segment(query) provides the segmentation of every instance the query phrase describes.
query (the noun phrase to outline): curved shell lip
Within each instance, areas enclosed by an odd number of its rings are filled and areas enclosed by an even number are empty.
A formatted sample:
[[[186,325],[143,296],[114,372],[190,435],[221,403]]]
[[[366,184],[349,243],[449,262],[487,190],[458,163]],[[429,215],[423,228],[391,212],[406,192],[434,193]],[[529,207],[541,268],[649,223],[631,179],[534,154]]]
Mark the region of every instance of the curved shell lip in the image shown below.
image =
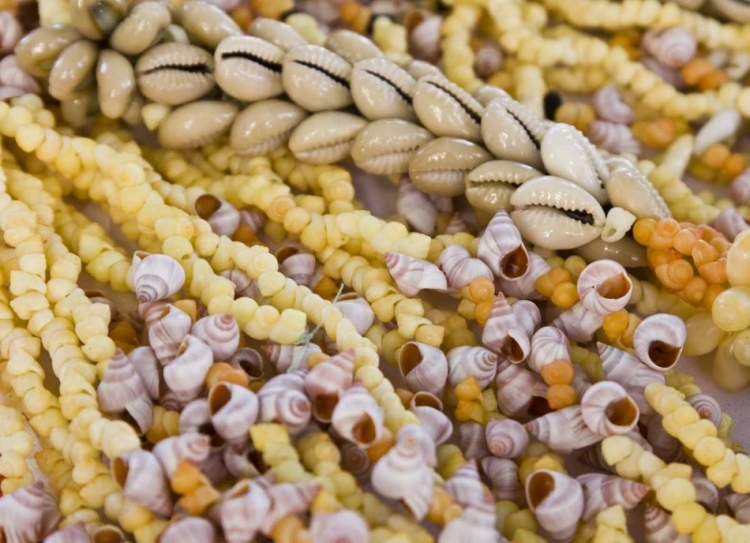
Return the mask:
[[[416,115],[424,126],[437,135],[442,136],[466,139],[478,143],[482,141],[481,126],[484,110],[480,103],[459,87],[442,76],[427,75],[418,80],[414,92],[412,103]]]
[[[433,139],[432,134],[421,126],[399,119],[387,119],[370,122],[358,132],[350,151],[352,159],[357,166],[367,172],[379,175],[391,175],[408,171],[410,159],[420,146]]]
[[[351,65],[334,53],[322,47],[308,44],[295,47],[288,51],[283,60],[281,77],[284,89],[291,100],[308,110],[312,112],[317,112],[344,108],[353,103],[350,88]]]
[[[541,144],[524,123],[505,106],[505,102],[501,99],[495,99],[487,105],[481,120],[481,135],[489,150],[499,159],[521,162],[541,171],[544,167],[540,152]]]
[[[167,105],[180,105],[197,99],[205,95],[213,89],[215,84],[213,75],[214,63],[211,54],[196,46],[178,43],[165,43],[156,46],[141,56],[135,66],[135,72],[140,92],[147,98],[155,102]]]
[[[533,206],[527,208],[511,211],[510,215],[521,233],[524,239],[540,247],[555,250],[575,249],[597,238],[601,233],[602,227],[582,223],[565,215],[558,210],[544,206]]]
[[[271,99],[254,103],[241,111],[234,120],[230,133],[230,146],[240,155],[261,155],[269,153],[287,142],[292,132],[308,115],[304,109],[288,101],[276,99]]]
[[[218,85],[228,94],[237,99],[248,102],[253,102],[279,95],[283,93],[283,87],[281,81],[282,62],[284,51],[278,47],[259,38],[251,36],[231,36],[221,41],[214,53],[215,69],[214,76]]]
[[[414,111],[412,102],[417,83],[415,79],[404,70],[386,59],[377,57],[363,60],[353,65],[350,81],[351,92],[354,103],[363,115],[371,120],[398,118],[410,121],[416,121],[417,117]]]
[[[476,208],[487,213],[493,214],[502,209],[508,209],[510,205],[510,199],[516,188],[531,179],[544,175],[530,166],[518,162],[502,160],[494,160],[482,164],[468,173],[465,179],[465,194],[470,204]]]
[[[558,177],[548,175],[529,180],[518,188],[511,198],[511,205],[518,209],[533,206],[545,206],[557,209],[563,214],[584,224],[601,227],[605,224],[606,216],[602,208],[592,195],[574,183]]]
[[[671,211],[659,193],[634,164],[622,157],[611,157],[605,162],[610,169],[610,173],[605,183],[608,198],[613,206],[621,207],[639,218],[647,217],[658,220],[671,217]]]
[[[79,40],[68,45],[60,54],[55,61],[49,74],[48,91],[55,98],[62,101],[68,101],[77,98],[94,82],[96,65],[99,51],[97,44],[88,40]]]

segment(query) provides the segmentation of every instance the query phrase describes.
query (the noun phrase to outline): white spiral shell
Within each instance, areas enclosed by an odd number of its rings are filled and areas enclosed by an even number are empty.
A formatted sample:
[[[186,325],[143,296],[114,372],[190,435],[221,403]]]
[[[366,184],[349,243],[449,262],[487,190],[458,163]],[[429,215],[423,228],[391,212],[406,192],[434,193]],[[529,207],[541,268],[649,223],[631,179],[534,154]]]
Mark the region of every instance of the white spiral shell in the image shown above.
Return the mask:
[[[681,354],[687,338],[686,328],[682,319],[668,314],[659,313],[646,318],[639,325],[635,332],[633,340],[635,351],[641,361],[649,367],[658,371],[666,371],[675,366]]]
[[[512,419],[505,419],[501,420],[490,420],[485,427],[485,435],[487,442],[487,446],[491,454],[500,458],[515,458],[524,452],[529,442],[528,434],[523,425]]]
[[[448,286],[452,291],[457,291],[464,287],[469,285],[474,279],[481,277],[494,280],[494,275],[487,265],[479,259],[471,257],[469,252],[462,245],[452,245],[445,248],[436,261],[436,265],[441,269],[447,278]]]
[[[531,352],[527,362],[529,368],[539,373],[544,366],[556,360],[570,360],[570,347],[569,340],[562,331],[555,327],[550,326],[546,326],[539,329],[533,336],[531,340]]]
[[[582,305],[588,310],[593,311],[601,315],[607,315],[623,309],[629,303],[633,288],[632,282],[623,266],[612,260],[598,260],[587,265],[581,273],[577,282],[578,295]]]
[[[608,381],[602,381],[589,387],[581,399],[581,410],[584,421],[591,430],[601,436],[621,435],[629,432],[638,422],[640,413],[637,405],[622,386],[614,382]]]
[[[625,102],[619,90],[615,86],[609,85],[598,90],[592,97],[592,104],[598,117],[605,121],[621,124],[631,124],[635,117],[633,111]]]
[[[674,27],[663,30],[651,29],[645,33],[642,39],[642,43],[645,49],[658,60],[667,66],[674,68],[680,68],[689,62],[695,55],[697,51],[697,41],[692,31],[684,27]]]
[[[625,153],[640,154],[641,150],[640,142],[636,140],[629,126],[624,124],[619,124],[602,120],[594,120],[589,123],[586,131],[586,135],[591,141],[595,145],[616,154]]]

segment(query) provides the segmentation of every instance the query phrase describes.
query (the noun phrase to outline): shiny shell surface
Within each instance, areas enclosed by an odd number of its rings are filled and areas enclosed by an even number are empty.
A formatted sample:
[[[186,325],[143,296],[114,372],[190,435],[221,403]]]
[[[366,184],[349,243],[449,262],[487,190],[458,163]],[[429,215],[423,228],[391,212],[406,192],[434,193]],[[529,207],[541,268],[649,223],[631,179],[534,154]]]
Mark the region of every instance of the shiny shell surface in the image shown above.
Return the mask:
[[[158,103],[168,105],[179,105],[196,100],[211,91],[215,85],[213,74],[214,64],[213,57],[203,49],[192,45],[177,43],[163,43],[151,49],[141,56],[135,66],[136,75],[140,92],[147,98]]]
[[[198,0],[190,0],[181,5],[179,16],[181,25],[192,40],[204,46],[210,50],[214,50],[222,40],[228,37],[243,35],[242,31],[232,18],[225,12],[210,3]]]
[[[286,143],[295,127],[309,115],[303,108],[285,100],[269,99],[249,105],[239,113],[232,126],[230,134],[230,145],[238,154],[251,156],[264,155],[280,147]]]
[[[416,121],[416,115],[412,106],[412,102],[417,83],[415,79],[404,70],[385,58],[372,58],[356,63],[352,71],[350,84],[353,101],[362,115],[371,120],[388,119],[394,118],[410,121]]]
[[[669,208],[659,193],[635,164],[622,157],[612,157],[606,162],[610,172],[605,184],[607,195],[612,205],[620,207],[632,213],[638,218],[649,217],[658,220],[672,216]]]
[[[334,110],[343,108],[352,104],[352,98],[349,89],[349,81],[351,73],[351,65],[334,53],[322,47],[311,45],[305,45],[292,48],[285,56],[282,69],[282,82],[286,93],[292,101],[311,112]]]
[[[294,129],[289,140],[289,148],[298,160],[310,163],[328,164],[338,162],[347,158],[351,146],[357,134],[367,123],[366,119],[354,114],[336,111],[329,111],[314,114],[303,121]]]
[[[490,160],[491,156],[485,149],[474,143],[464,139],[441,137],[427,143],[418,149],[409,162],[409,175],[414,186],[421,191],[438,196],[452,197],[461,195],[465,189],[465,184],[464,180],[467,173],[481,164]]]
[[[161,146],[172,149],[188,149],[201,146],[218,137],[229,129],[239,110],[238,106],[232,103],[221,101],[196,101],[182,106],[171,112],[161,123],[158,130],[158,139]]]
[[[466,189],[465,193],[469,203],[477,209],[493,215],[500,209],[509,209],[511,197],[516,188],[531,179],[543,176],[543,173],[525,164],[517,162],[502,160],[492,160],[479,166],[467,174],[465,179]]]
[[[81,34],[71,26],[65,25],[55,25],[36,29],[23,37],[16,47],[15,52],[17,63],[24,71],[35,77],[47,77],[58,55],[68,46],[81,39]]]
[[[224,39],[218,46],[214,54],[216,83],[229,95],[239,100],[247,102],[253,102],[277,96],[283,93],[283,87],[281,81],[282,60],[285,52],[276,46],[259,38],[248,36],[234,36]]]
[[[418,148],[434,138],[430,132],[421,126],[399,119],[385,119],[371,122],[358,132],[350,151],[352,159],[357,166],[366,172],[381,175],[390,175],[407,172],[409,168],[409,161]]]
[[[119,24],[110,37],[110,44],[112,48],[125,55],[131,56],[140,55],[147,49],[155,44],[161,39],[171,22],[171,16],[168,8],[158,2],[148,1],[135,5],[126,18]]]
[[[423,125],[437,136],[460,138],[476,142],[482,142],[482,137],[480,129],[484,110],[481,104],[465,91],[442,76],[424,76],[417,83],[412,102],[415,113]]]
[[[544,128],[538,119],[511,99],[495,98],[486,106],[481,123],[481,133],[486,146],[499,159],[515,161],[530,165],[540,171],[544,169],[540,154],[541,138],[544,132]]]
[[[70,19],[75,27],[82,35],[91,40],[100,41],[110,34],[121,21],[127,12],[129,7],[127,0],[71,0],[69,4],[70,10]]]
[[[285,51],[288,51],[295,47],[308,44],[304,37],[297,32],[293,27],[283,22],[267,18],[257,18],[252,22],[248,28],[248,35],[254,36],[273,44]]]
[[[135,74],[132,66],[126,57],[111,49],[100,51],[96,74],[99,106],[103,114],[109,118],[116,119],[124,115],[132,100],[136,87]]]
[[[49,76],[48,90],[51,96],[61,101],[72,100],[93,83],[95,76],[95,71],[99,48],[94,42],[87,40],[79,40],[66,47],[57,58],[52,67]]]
[[[378,58],[384,58],[382,51],[369,39],[355,32],[349,30],[341,29],[331,32],[325,43],[325,47],[338,55],[349,63],[353,65],[365,59]]]

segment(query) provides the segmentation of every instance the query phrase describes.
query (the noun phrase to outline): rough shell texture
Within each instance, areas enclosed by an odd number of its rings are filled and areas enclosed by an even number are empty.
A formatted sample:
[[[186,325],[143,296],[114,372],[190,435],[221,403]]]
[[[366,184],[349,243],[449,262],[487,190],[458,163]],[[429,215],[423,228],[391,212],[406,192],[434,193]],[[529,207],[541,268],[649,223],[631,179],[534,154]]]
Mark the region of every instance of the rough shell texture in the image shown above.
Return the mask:
[[[417,151],[419,147],[433,139],[433,135],[429,131],[418,125],[399,119],[386,119],[370,122],[358,132],[350,150],[352,159],[357,166],[364,171],[378,175],[390,175],[408,172],[411,158]]]
[[[155,102],[167,105],[177,105],[194,101],[211,91],[215,85],[213,74],[214,66],[213,57],[203,49],[192,45],[177,43],[164,43],[150,49],[140,57],[135,67],[139,90],[145,97]]]
[[[291,100],[307,110],[313,112],[333,110],[343,108],[352,103],[352,98],[349,88],[349,81],[352,69],[350,64],[334,53],[321,47],[313,45],[305,45],[294,48],[285,54],[282,70],[282,81],[285,92]]]
[[[467,140],[445,137],[441,137],[427,143],[419,148],[409,162],[409,175],[413,183],[418,189],[428,193],[440,196],[452,197],[461,195],[464,191],[465,185],[464,179],[467,173],[481,164],[490,160],[491,156],[481,147]]]
[[[216,82],[226,93],[235,98],[247,102],[253,102],[280,95],[284,91],[281,80],[281,73],[284,51],[278,47],[259,38],[248,36],[235,36],[224,39],[218,46],[214,54],[216,68],[215,73]]]
[[[228,131],[239,111],[238,106],[230,102],[216,101],[198,101],[181,106],[170,113],[159,126],[158,135],[159,142],[163,147],[177,150],[195,148],[205,144],[217,138]]]
[[[629,126],[601,120],[593,120],[587,127],[586,134],[593,144],[614,154],[629,153],[638,155],[642,152],[640,142],[636,140]]]

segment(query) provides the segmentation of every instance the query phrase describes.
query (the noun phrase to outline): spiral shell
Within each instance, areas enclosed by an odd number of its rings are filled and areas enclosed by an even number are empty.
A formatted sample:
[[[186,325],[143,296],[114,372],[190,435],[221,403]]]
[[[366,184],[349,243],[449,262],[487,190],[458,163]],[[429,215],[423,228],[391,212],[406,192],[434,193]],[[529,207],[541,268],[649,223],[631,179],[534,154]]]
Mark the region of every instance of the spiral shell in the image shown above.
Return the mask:
[[[644,48],[660,62],[667,66],[674,68],[680,68],[689,62],[695,55],[697,51],[697,42],[695,36],[688,28],[682,27],[674,27],[662,30],[651,29],[643,35],[642,42]]]
[[[445,355],[440,349],[417,342],[408,342],[401,348],[398,358],[398,366],[409,388],[414,391],[425,391],[441,397],[448,377],[448,363]]]
[[[391,448],[375,465],[372,472],[371,483],[376,492],[386,498],[403,501],[419,522],[426,516],[432,499],[434,481],[431,468],[425,461],[424,443],[420,440],[417,434],[407,431],[410,427],[405,425],[396,436],[396,442]]]
[[[501,290],[508,296],[529,300],[537,300],[542,299],[541,294],[536,290],[535,285],[536,280],[542,275],[548,272],[551,268],[544,258],[532,251],[529,254],[529,272],[520,279],[511,280],[507,280],[500,278],[498,282]]]
[[[237,450],[244,448],[249,438],[249,430],[258,417],[259,407],[259,401],[255,393],[241,386],[220,381],[209,390],[207,407],[213,427],[216,431],[229,445]]]
[[[374,323],[375,314],[367,300],[354,293],[348,293],[342,295],[332,304],[339,309],[345,317],[353,323],[357,332],[361,335],[364,335]]]
[[[458,469],[454,473],[445,483],[444,488],[448,493],[455,503],[463,507],[467,507],[475,503],[481,502],[485,495],[485,489],[480,479],[476,461],[474,460],[469,460]]]
[[[486,388],[495,377],[497,369],[498,355],[482,347],[477,347],[461,346],[453,349],[447,353],[448,371],[448,380],[452,386],[456,386],[471,377],[475,378],[482,389]]]
[[[231,313],[224,313],[202,318],[193,325],[190,334],[203,341],[211,350],[215,361],[224,361],[229,360],[236,351],[239,345],[240,332],[239,327]]]
[[[567,453],[600,441],[602,437],[594,433],[587,425],[583,417],[582,407],[575,405],[549,413],[526,424],[525,427],[529,434],[558,452]]]
[[[322,352],[320,346],[312,342],[305,345],[289,345],[267,344],[262,349],[278,373],[285,373],[294,365],[298,368],[307,368],[306,359],[311,355]]]
[[[721,211],[710,224],[710,225],[722,234],[731,242],[733,242],[736,236],[740,233],[750,228],[750,226],[740,214],[733,208],[728,208]]]
[[[310,505],[319,491],[321,487],[318,483],[307,482],[293,484],[285,483],[271,486],[267,491],[271,501],[271,507],[264,519],[261,528],[262,533],[270,535],[273,528],[279,520],[289,515],[297,515],[303,513],[309,509]]]
[[[429,434],[436,445],[440,445],[450,439],[453,433],[453,424],[450,419],[442,410],[442,403],[436,396],[423,392],[419,392],[411,399],[410,409],[417,417],[422,425]]]
[[[352,69],[350,64],[334,53],[319,46],[313,45],[301,45],[288,51],[284,57],[282,71],[282,83],[285,91],[289,98],[304,109],[312,112],[327,111],[340,109],[352,104],[352,97],[349,88],[349,81]]]
[[[255,298],[259,293],[257,282],[252,279],[244,272],[235,268],[219,273],[221,276],[227,278],[235,284],[235,297],[237,298],[242,297]]]
[[[580,300],[572,308],[565,311],[553,321],[552,326],[558,328],[571,340],[583,343],[589,343],[593,338],[594,334],[601,326],[604,320],[604,316],[597,312],[587,309]]]
[[[741,523],[746,523],[750,522],[750,496],[742,494],[730,494],[725,497],[725,499],[734,516],[735,520]]]
[[[638,406],[641,413],[645,415],[652,414],[653,410],[644,397],[644,389],[650,383],[655,381],[664,383],[664,377],[660,372],[650,368],[643,364],[634,356],[626,352],[601,343],[596,343],[602,362],[602,368],[608,380],[614,381],[624,387]]]
[[[648,420],[646,427],[646,436],[654,454],[666,462],[676,462],[685,460],[685,455],[682,445],[679,440],[668,433],[664,428],[662,422],[663,418],[658,415],[653,415]]]
[[[657,506],[646,502],[644,514],[644,538],[646,543],[689,543],[691,539],[690,535],[682,535],[677,532],[673,525],[669,514]]]
[[[633,341],[636,353],[640,360],[649,367],[658,371],[665,371],[675,366],[681,354],[687,338],[687,334],[684,322],[680,318],[666,314],[657,314],[644,319],[636,329]]]
[[[506,357],[513,363],[519,363],[527,357],[530,351],[530,340],[529,336],[522,326],[504,295],[500,291],[495,301],[489,317],[486,321],[481,340],[487,348]]]
[[[643,484],[613,476],[591,473],[578,476],[577,481],[582,485],[585,506],[582,517],[585,522],[591,522],[600,511],[615,505],[621,505],[626,511],[635,507],[648,492],[649,488]]]
[[[147,451],[138,450],[116,457],[111,464],[112,478],[123,491],[123,495],[156,514],[165,517],[171,516],[172,512],[171,493],[162,468],[157,458],[152,453]]]
[[[467,250],[462,245],[451,245],[442,251],[436,262],[437,267],[446,275],[448,286],[451,290],[457,291],[464,287],[469,285],[475,278],[484,277],[491,280],[495,279],[492,272],[486,264],[478,259],[472,258]]]
[[[425,289],[436,290],[440,292],[446,292],[448,287],[446,277],[437,266],[426,261],[413,258],[403,254],[389,252],[385,254],[385,262],[400,292],[407,296],[414,296],[421,290]]]
[[[0,60],[0,87],[10,87],[19,91],[23,94],[38,94],[40,90],[39,86],[35,80],[18,66],[15,55],[10,55]]]
[[[487,446],[491,454],[500,458],[515,458],[524,452],[529,442],[527,430],[521,424],[511,419],[505,419],[501,420],[490,420],[485,427],[485,435],[487,442]]]
[[[153,421],[153,405],[140,377],[129,360],[119,348],[109,363],[97,388],[97,394],[99,405],[104,413],[113,414],[119,414],[125,412],[136,422],[141,432],[144,433],[150,428]]]
[[[494,497],[498,500],[508,500],[518,503],[522,503],[525,499],[523,486],[520,481],[518,475],[518,466],[511,460],[489,456],[481,460],[480,464],[482,471],[491,482],[491,489]]]
[[[8,542],[33,542],[41,540],[55,528],[61,517],[57,507],[56,501],[47,491],[42,481],[37,481],[0,498],[0,531]]]
[[[544,469],[533,472],[526,480],[525,487],[526,499],[530,509],[535,515],[541,527],[549,534],[553,541],[567,541],[571,539],[584,510],[584,496],[581,484],[574,479],[564,474]]]
[[[591,141],[596,146],[616,154],[625,153],[640,154],[641,150],[640,142],[636,140],[629,126],[601,120],[595,120],[590,122],[586,130],[586,135]]]
[[[315,271],[316,263],[315,256],[310,253],[302,251],[298,248],[291,245],[279,248],[276,252],[276,257],[279,263],[279,271],[300,285],[308,286]]]
[[[688,397],[686,400],[698,413],[701,418],[711,421],[718,429],[722,422],[722,409],[716,399],[706,394],[695,394]]]
[[[750,200],[750,168],[745,170],[733,180],[730,186],[729,193],[730,197],[738,204],[747,204]]]
[[[715,484],[705,477],[699,475],[691,477],[691,481],[696,491],[696,502],[704,506],[711,513],[716,514],[719,507],[719,503],[720,499],[719,494],[719,490]]]
[[[298,433],[306,427],[310,420],[312,412],[311,402],[304,392],[304,382],[306,370],[298,370],[278,375],[267,382],[258,393],[258,399],[260,403],[260,421],[265,422],[279,422],[285,425],[290,433]]]
[[[408,176],[403,176],[399,184],[396,205],[397,212],[418,232],[431,236],[435,234],[437,218],[439,211],[431,196],[417,189],[411,182]],[[440,266],[444,271],[444,267]]]
[[[183,461],[186,461],[199,466],[208,458],[210,451],[210,437],[208,436],[196,433],[187,433],[189,434],[180,435],[163,439],[156,444],[153,449],[153,453],[159,461],[168,479],[173,476],[178,464]]]
[[[331,423],[333,427],[340,436],[354,443],[362,448],[368,448],[378,442],[382,438],[384,419],[384,412],[362,383],[356,381],[352,386],[340,393],[339,398],[331,417]]]
[[[524,277],[529,270],[529,255],[524,245],[519,231],[505,210],[501,209],[495,214],[482,235],[477,250],[477,257],[487,264],[495,275],[507,280],[516,280]]]
[[[592,97],[592,104],[596,112],[598,118],[609,122],[621,124],[628,124],[632,123],[635,117],[633,111],[625,102],[619,90],[615,86],[609,85],[598,90]]]
[[[214,543],[216,540],[216,534],[214,526],[207,520],[202,517],[184,517],[169,525],[162,533],[159,539],[159,543]]]
[[[133,262],[132,282],[139,304],[168,298],[178,292],[185,283],[185,272],[178,262],[169,256],[158,254],[146,256],[138,262]]]
[[[8,12],[0,12],[0,55],[4,55],[12,52],[16,45],[20,41],[24,34],[22,26],[12,13]]]
[[[46,537],[43,541],[43,543],[90,543],[91,539],[83,523],[77,523],[55,531]]]
[[[227,543],[240,543],[253,540],[263,523],[271,507],[271,499],[265,489],[254,481],[242,480],[237,483],[223,495],[222,500],[218,507],[218,515]]]
[[[411,28],[408,34],[409,51],[416,59],[433,63],[439,61],[440,51],[440,30],[443,20],[442,16],[423,10],[415,11],[408,21],[406,26]]]
[[[196,215],[202,219],[207,221],[215,233],[221,236],[232,236],[240,225],[241,217],[239,210],[227,202],[209,193],[204,193],[197,198],[193,205]]]
[[[581,399],[581,405],[582,415],[587,426],[593,431],[601,436],[619,435],[628,433],[637,424],[639,416],[638,406],[621,385],[614,382],[603,381],[590,386]]]
[[[339,391],[348,389],[353,381],[354,364],[355,354],[353,350],[348,350],[334,356],[327,360],[315,366],[304,376],[304,390],[312,401],[312,411],[315,418],[321,422],[330,422],[333,411],[338,401]]]
[[[496,395],[500,413],[510,417],[515,417],[525,413],[531,403],[534,396],[546,396],[546,386],[541,383],[537,375],[522,367],[506,360],[498,364],[496,379],[497,389]]]
[[[248,447],[239,452],[230,447],[226,447],[222,449],[222,461],[228,472],[239,479],[251,477],[258,477],[260,474],[259,470],[254,461],[254,457],[258,452],[251,446]]]
[[[537,372],[541,372],[541,369],[546,365],[556,360],[570,360],[570,346],[569,341],[565,334],[557,328],[550,326],[541,327],[532,337],[531,342],[531,352],[527,361],[528,367]]]
[[[490,455],[487,445],[484,428],[479,423],[473,422],[468,422],[460,425],[458,429],[459,439],[460,446],[465,457],[470,460],[472,459],[480,461],[484,458]]]
[[[341,464],[342,468],[349,472],[356,478],[358,482],[363,483],[369,482],[372,465],[369,457],[367,451],[350,442],[344,442],[340,444],[341,460]]]
[[[633,289],[633,285],[623,266],[611,260],[599,260],[586,266],[579,276],[577,283],[578,296],[584,308],[602,315],[613,313],[622,309],[628,304]]]
[[[165,366],[163,374],[165,383],[180,403],[185,404],[198,397],[203,388],[205,377],[214,360],[210,347],[198,338],[191,335],[187,335],[176,352],[176,357]]]
[[[309,529],[313,541],[317,543],[359,543],[367,540],[369,536],[369,528],[363,517],[353,511],[342,510],[337,512],[328,513],[322,512],[313,513],[310,520]]]

